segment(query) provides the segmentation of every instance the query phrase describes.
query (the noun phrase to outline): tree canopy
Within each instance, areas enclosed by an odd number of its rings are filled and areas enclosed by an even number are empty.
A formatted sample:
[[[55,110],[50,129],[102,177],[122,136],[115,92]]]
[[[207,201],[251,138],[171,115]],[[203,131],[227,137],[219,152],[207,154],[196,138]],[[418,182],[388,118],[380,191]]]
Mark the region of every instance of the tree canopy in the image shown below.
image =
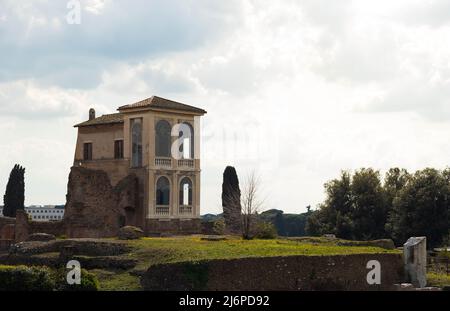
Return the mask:
[[[306,227],[307,233],[311,235],[334,234],[339,238],[365,240],[391,237],[398,244],[402,244],[411,236],[426,236],[429,247],[440,245],[449,237],[450,179],[450,169],[442,171],[429,168],[419,171],[411,175],[405,169],[395,168],[390,169],[386,174],[383,183],[380,176],[380,172],[369,168],[362,168],[352,174],[344,170],[339,178],[331,180],[325,184],[326,199],[308,219]]]

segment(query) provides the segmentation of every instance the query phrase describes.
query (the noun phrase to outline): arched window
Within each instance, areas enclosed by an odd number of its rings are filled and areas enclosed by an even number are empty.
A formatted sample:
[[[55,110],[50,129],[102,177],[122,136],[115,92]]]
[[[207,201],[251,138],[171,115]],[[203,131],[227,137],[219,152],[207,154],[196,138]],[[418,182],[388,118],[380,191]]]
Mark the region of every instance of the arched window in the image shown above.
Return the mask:
[[[131,120],[132,142],[132,167],[141,167],[142,165],[142,119],[133,119]]]
[[[180,151],[182,154],[184,159],[194,159],[194,132],[193,128],[190,123],[185,122],[181,124],[179,136],[181,138],[183,133],[184,134],[184,138],[182,142],[181,141]]]
[[[170,203],[170,185],[169,180],[165,177],[163,176],[158,179],[157,183],[156,196],[156,205],[167,205],[167,207]]]
[[[180,205],[192,205],[192,183],[190,179],[186,177],[185,177],[181,180],[180,185],[180,191],[179,195]]]
[[[169,123],[165,120],[160,120],[156,125],[155,132],[156,130],[155,145],[155,151],[157,157],[170,157],[171,153],[171,127]]]

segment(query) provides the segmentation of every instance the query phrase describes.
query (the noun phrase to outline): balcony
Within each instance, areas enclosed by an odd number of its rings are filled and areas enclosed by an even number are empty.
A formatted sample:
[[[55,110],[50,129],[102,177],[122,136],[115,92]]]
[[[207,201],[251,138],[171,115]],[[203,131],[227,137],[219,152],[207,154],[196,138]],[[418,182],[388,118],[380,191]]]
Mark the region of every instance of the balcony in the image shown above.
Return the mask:
[[[170,158],[162,157],[158,157],[156,158],[155,159],[155,165],[156,167],[167,168],[172,168],[172,159]]]
[[[178,161],[178,167],[181,168],[190,168],[190,169],[194,168],[195,164],[193,159],[181,159],[179,160]]]
[[[179,215],[192,215],[192,206],[188,205],[180,205],[179,208]]]
[[[169,216],[170,214],[170,208],[169,206],[161,205],[157,205],[156,207],[155,214],[158,216]]]

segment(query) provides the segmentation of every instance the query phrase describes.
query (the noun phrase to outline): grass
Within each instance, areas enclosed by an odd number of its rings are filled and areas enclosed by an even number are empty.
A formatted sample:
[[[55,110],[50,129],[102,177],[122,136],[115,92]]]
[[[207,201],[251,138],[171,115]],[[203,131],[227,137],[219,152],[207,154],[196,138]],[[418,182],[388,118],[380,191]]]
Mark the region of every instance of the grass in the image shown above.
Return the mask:
[[[428,274],[427,272],[427,278],[428,286],[429,286],[439,287],[450,286],[450,275],[449,275],[442,273],[429,272]]]
[[[99,291],[137,291],[141,290],[140,281],[138,276],[131,275],[126,271],[108,271],[100,269],[95,269],[88,271],[96,275],[99,282]]]
[[[145,272],[151,265],[187,261],[193,262],[206,259],[224,259],[267,256],[312,255],[342,255],[368,253],[396,253],[398,250],[388,250],[377,247],[367,246],[339,245],[339,241],[322,238],[305,238],[296,240],[286,239],[262,240],[243,240],[238,237],[229,236],[226,240],[218,241],[203,241],[200,236],[185,236],[181,237],[159,238],[145,238],[125,242],[133,248],[130,253],[123,255],[138,260],[138,264],[133,270],[137,272]],[[100,290],[109,291],[119,291],[126,290],[130,291],[141,290],[139,277],[131,274],[127,271],[109,271],[101,269],[89,270],[96,275],[100,284]]]
[[[285,239],[263,240],[245,240],[235,237],[230,237],[226,240],[222,241],[202,241],[200,236],[191,236],[189,237],[157,238],[145,238],[127,242],[133,247],[133,251],[128,255],[133,258],[138,259],[139,263],[136,269],[141,270],[145,270],[149,267],[156,264],[177,262],[184,261],[197,261],[207,259],[229,259],[233,258],[286,256],[293,255],[342,255],[368,253],[394,253],[398,251],[394,250],[388,250],[377,247],[365,246],[344,246],[336,245],[336,242],[326,239],[302,240],[298,241]]]

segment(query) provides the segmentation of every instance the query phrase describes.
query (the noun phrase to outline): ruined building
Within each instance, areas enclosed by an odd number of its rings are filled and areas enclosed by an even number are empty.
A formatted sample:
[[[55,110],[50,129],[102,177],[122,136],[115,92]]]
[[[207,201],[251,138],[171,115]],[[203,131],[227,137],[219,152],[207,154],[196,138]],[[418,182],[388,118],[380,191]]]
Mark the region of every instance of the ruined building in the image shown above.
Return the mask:
[[[74,162],[69,179],[64,227],[67,235],[74,237],[95,237],[115,235],[120,227],[129,225],[141,227],[147,234],[157,234],[165,232],[180,233],[194,233],[200,231],[200,191],[199,118],[207,112],[202,109],[154,96],[145,100],[118,108],[118,113],[103,115],[97,118],[93,109],[89,110],[89,120],[76,125],[78,132]]]

